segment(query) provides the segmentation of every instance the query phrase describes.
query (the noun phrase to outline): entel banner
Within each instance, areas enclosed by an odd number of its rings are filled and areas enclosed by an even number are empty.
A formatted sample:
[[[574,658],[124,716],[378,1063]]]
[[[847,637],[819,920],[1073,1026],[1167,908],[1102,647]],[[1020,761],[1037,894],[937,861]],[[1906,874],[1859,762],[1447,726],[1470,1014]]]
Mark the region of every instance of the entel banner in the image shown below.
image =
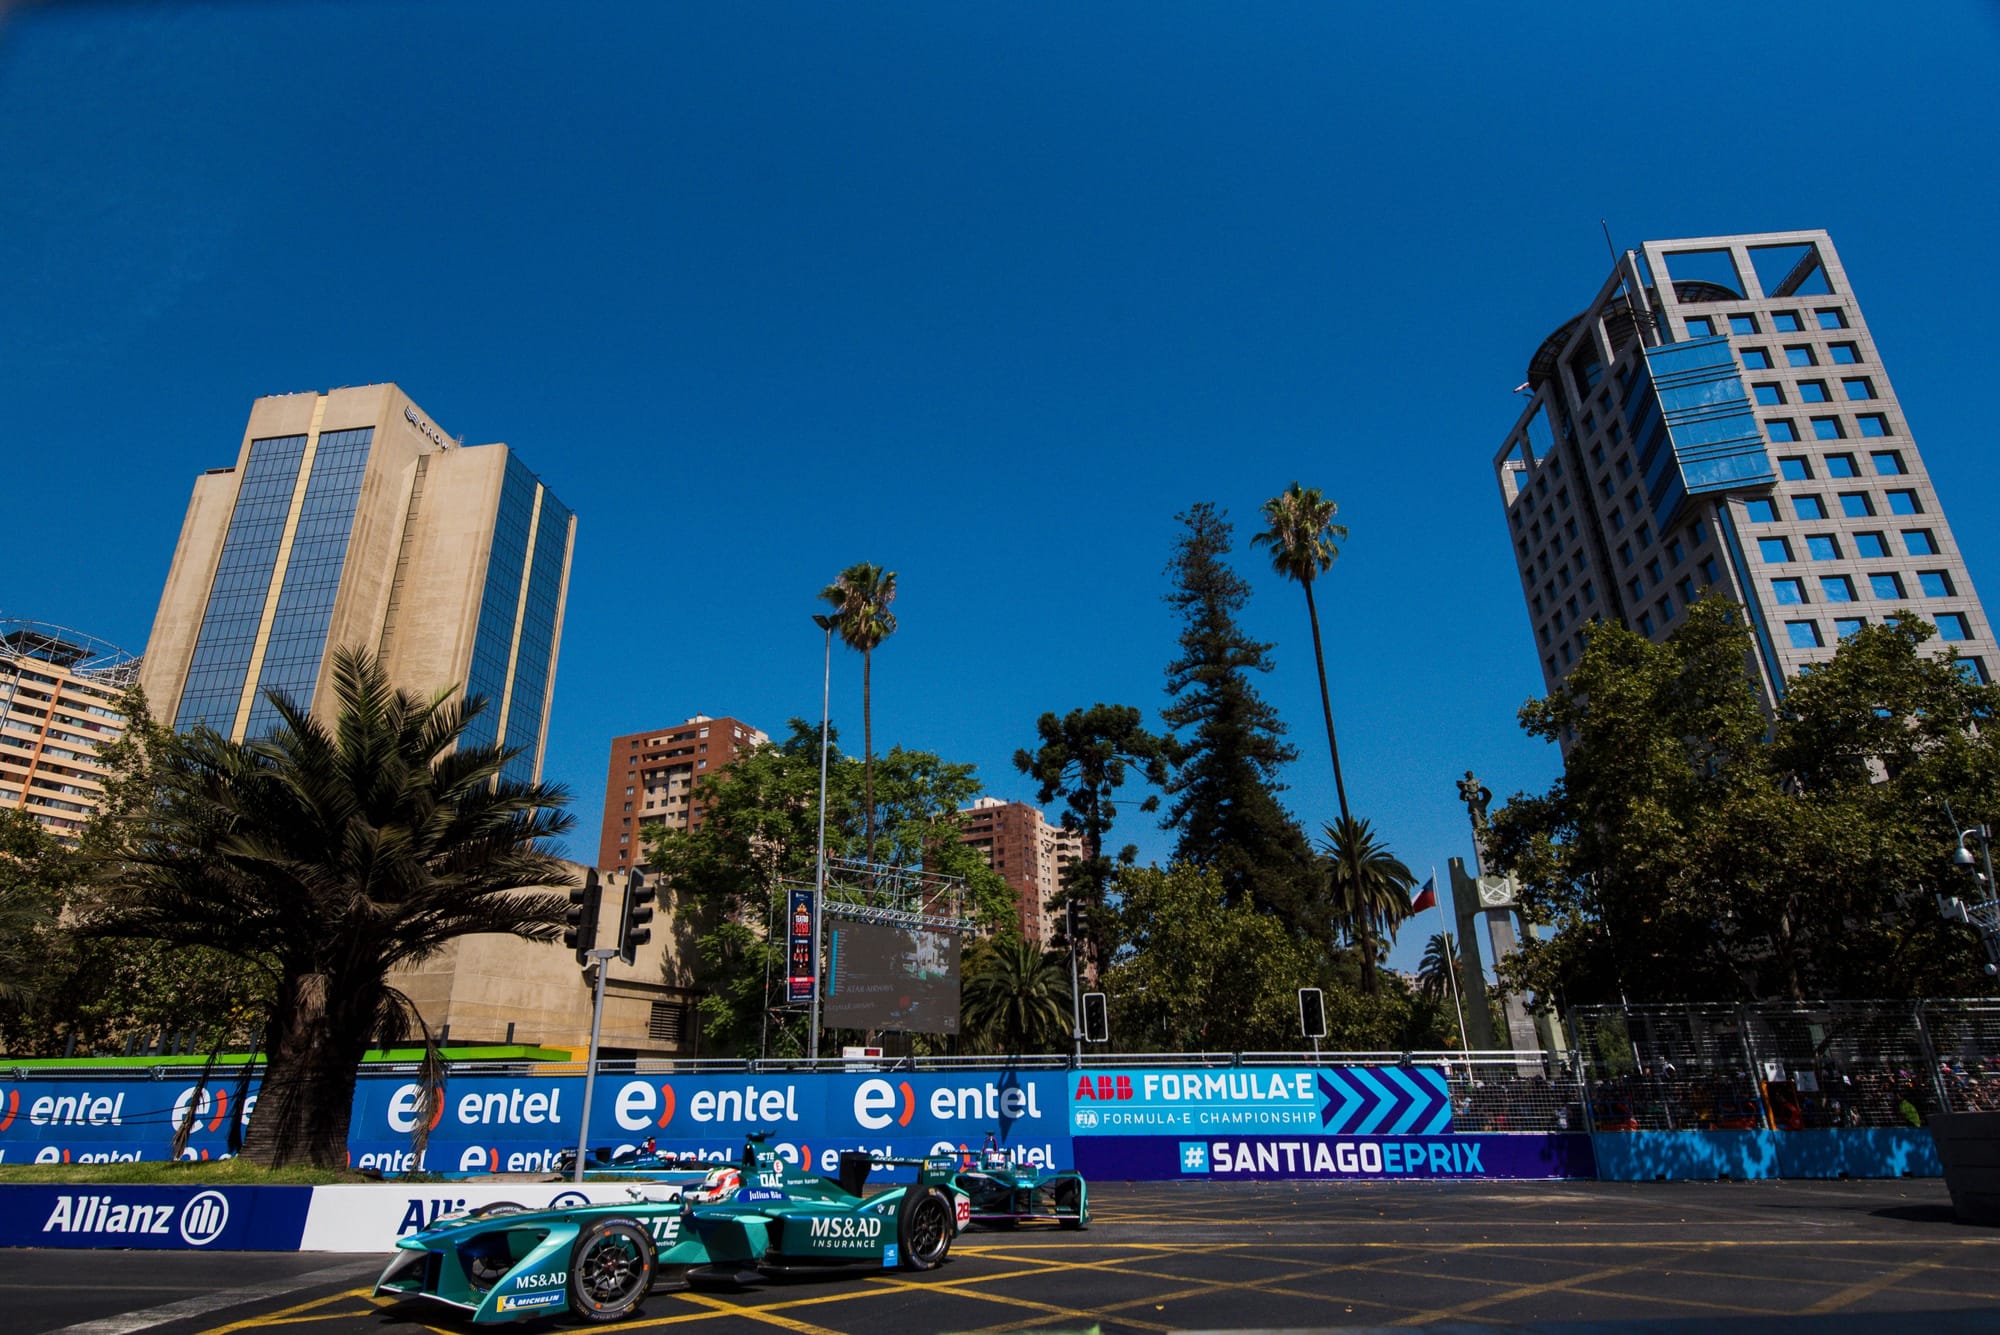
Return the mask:
[[[108,1072],[99,1080],[30,1080],[0,1084],[0,1162],[101,1162],[164,1158],[177,1128],[192,1104],[194,1119],[185,1157],[196,1159],[225,1155],[235,1079],[216,1080],[198,1094],[196,1074],[177,1071],[174,1080],[157,1080],[144,1073]],[[257,1095],[254,1084],[245,1101],[244,1118],[254,1110]]]
[[[1084,1070],[1072,1076],[1070,1132],[1077,1137],[1180,1134],[1343,1133],[1358,1135],[1441,1135],[1451,1132],[1451,1104],[1444,1072],[1429,1066]]]

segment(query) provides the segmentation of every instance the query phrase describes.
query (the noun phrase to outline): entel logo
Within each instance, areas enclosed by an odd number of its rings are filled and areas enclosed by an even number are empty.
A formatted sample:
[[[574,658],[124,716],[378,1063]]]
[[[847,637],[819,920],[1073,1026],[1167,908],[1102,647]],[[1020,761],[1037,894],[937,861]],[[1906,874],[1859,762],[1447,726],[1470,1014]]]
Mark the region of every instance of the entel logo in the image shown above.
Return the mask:
[[[405,1134],[413,1131],[416,1123],[416,1114],[421,1088],[417,1083],[401,1085],[391,1096],[386,1111],[386,1119],[391,1130]],[[443,1090],[435,1091],[430,1129],[435,1130],[441,1120],[444,1107]]]
[[[733,1087],[696,1089],[687,1099],[687,1117],[694,1122],[798,1122],[794,1084],[763,1088],[751,1083]],[[626,1130],[665,1129],[676,1115],[677,1103],[674,1087],[666,1082],[656,1088],[645,1081],[634,1080],[622,1085],[614,1101],[614,1114],[620,1127]]]
[[[181,1213],[178,1226],[181,1237],[192,1246],[204,1246],[216,1240],[224,1231],[228,1223],[229,1209],[227,1198],[218,1192],[210,1190],[202,1192],[189,1201]]]
[[[230,1098],[228,1091],[219,1089],[213,1091],[190,1086],[181,1092],[174,1103],[169,1125],[178,1128],[188,1113],[190,1105],[194,1105],[195,1131],[205,1127],[210,1132],[219,1131],[229,1116]],[[244,1101],[243,1115],[246,1126],[257,1097],[251,1093]],[[0,1129],[4,1129],[4,1123],[0,1123]]]
[[[942,1122],[969,1121],[990,1124],[997,1120],[1040,1119],[1037,1086],[987,1084],[937,1088],[929,1093],[927,1107],[931,1119]],[[865,1130],[881,1130],[892,1121],[907,1128],[915,1115],[918,1101],[911,1085],[905,1081],[893,1086],[880,1078],[864,1081],[855,1092],[853,1108],[856,1122]],[[891,1110],[896,1107],[900,1093],[901,1111],[892,1117]]]

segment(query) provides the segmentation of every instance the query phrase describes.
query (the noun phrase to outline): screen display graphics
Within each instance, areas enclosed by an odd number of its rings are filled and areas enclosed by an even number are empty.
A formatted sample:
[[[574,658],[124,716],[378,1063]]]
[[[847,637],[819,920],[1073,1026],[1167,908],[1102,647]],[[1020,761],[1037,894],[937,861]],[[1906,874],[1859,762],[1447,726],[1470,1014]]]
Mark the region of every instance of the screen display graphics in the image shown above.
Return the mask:
[[[960,983],[960,940],[958,932],[907,928],[877,924],[844,922],[830,924],[824,1021],[834,1027],[956,1035],[959,1027]]]

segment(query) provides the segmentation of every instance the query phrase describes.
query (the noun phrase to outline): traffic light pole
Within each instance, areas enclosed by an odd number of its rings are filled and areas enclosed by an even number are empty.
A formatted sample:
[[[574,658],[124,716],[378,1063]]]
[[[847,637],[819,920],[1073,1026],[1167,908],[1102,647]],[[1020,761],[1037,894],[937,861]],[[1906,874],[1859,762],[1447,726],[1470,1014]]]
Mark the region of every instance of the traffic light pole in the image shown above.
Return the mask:
[[[586,1081],[583,1096],[578,1145],[572,1180],[579,1184],[583,1183],[587,1148],[588,1133],[596,1071],[608,962],[621,953],[616,949],[590,949],[587,954],[597,965],[592,1023],[586,1066]]]
[[[1083,1029],[1076,929],[1075,899],[1071,898],[1066,904],[1067,918],[1066,923],[1072,980],[1072,1009],[1074,1056],[1074,1065],[1080,1068],[1082,1064]]]

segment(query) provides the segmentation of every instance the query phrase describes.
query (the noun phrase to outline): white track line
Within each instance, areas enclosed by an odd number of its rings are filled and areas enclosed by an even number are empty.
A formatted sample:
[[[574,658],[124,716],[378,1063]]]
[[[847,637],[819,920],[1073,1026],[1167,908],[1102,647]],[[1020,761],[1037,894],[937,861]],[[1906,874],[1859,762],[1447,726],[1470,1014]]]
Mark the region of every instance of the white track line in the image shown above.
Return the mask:
[[[354,1278],[372,1271],[376,1262],[361,1263],[352,1262],[269,1282],[213,1292],[145,1309],[57,1328],[46,1335],[127,1335],[238,1305],[283,1296],[321,1283]]]

